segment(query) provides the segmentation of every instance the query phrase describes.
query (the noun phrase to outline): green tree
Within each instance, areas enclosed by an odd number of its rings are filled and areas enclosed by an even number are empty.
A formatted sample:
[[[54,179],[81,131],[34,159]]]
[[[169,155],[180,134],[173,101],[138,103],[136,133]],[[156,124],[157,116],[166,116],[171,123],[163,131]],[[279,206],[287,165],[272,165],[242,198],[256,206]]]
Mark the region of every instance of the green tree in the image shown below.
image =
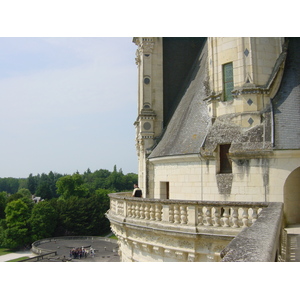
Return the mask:
[[[122,190],[123,188],[122,179],[124,175],[123,174],[121,169],[118,173],[117,168],[115,164],[114,168],[114,171],[109,175],[106,181],[107,185],[107,188],[114,190],[115,190],[118,192]]]
[[[105,216],[105,213],[108,211],[110,202],[109,198],[107,194],[113,192],[110,190],[102,189],[98,189],[91,197],[87,198],[81,198],[72,196],[63,201],[57,201],[60,205],[61,210],[59,223],[62,228],[64,228],[64,234],[71,235],[100,235],[106,233],[110,230],[110,225],[108,220]]]
[[[7,201],[7,203],[20,199],[24,196],[23,195],[18,193],[14,193],[14,194],[8,196]]]
[[[27,179],[27,186],[32,195],[34,195],[36,192],[37,182],[37,178],[32,175],[32,173],[30,173]]]
[[[138,175],[134,173],[130,173],[126,174],[122,179],[123,179],[123,188],[124,192],[126,190],[131,190],[133,189],[133,185],[136,183],[138,183]]]
[[[5,191],[10,194],[12,194],[16,193],[19,187],[19,179],[9,177],[7,178],[0,178],[0,191]]]
[[[95,194],[91,199],[91,203],[92,207],[97,207],[98,211],[97,210],[97,215],[94,215],[94,219],[95,221],[93,231],[95,236],[96,235],[107,233],[110,229],[110,224],[108,220],[105,216],[105,213],[109,210],[110,206],[110,199],[108,195],[109,194],[115,192],[112,190],[103,189],[100,189],[96,190]]]
[[[5,219],[5,208],[7,203],[7,199],[8,197],[6,192],[0,192],[0,219]]]
[[[18,193],[22,195],[22,196],[27,198],[30,199],[32,198],[31,192],[28,190],[30,189],[22,188],[18,190]]]
[[[51,237],[55,231],[57,222],[57,214],[54,208],[49,201],[43,201],[38,203],[37,203],[32,210],[31,215],[30,221],[32,233],[32,236],[33,240],[37,240],[49,237]]]
[[[51,199],[52,197],[52,192],[51,192],[49,179],[47,174],[43,173],[42,173],[39,179],[39,181],[36,190],[36,196],[38,196],[44,199]]]
[[[86,212],[86,210],[88,199],[84,198],[79,198],[75,196],[69,196],[65,201],[62,213],[61,212],[62,223],[65,230],[65,234],[70,235],[87,235],[86,230],[88,225],[90,221],[90,216]]]
[[[59,178],[56,183],[57,189],[58,194],[62,195],[64,199],[66,199],[72,196],[79,197],[84,197],[88,195],[88,189],[84,183],[84,181],[82,175],[76,173],[72,175],[69,175]]]
[[[15,248],[26,245],[31,242],[29,226],[30,210],[27,204],[20,199],[9,202],[6,206],[5,211],[6,219],[5,217],[6,228],[3,232],[3,242],[4,246],[11,248]]]
[[[63,176],[64,175],[62,175],[58,173],[53,173],[51,170],[48,175],[48,179],[49,187],[51,194],[51,198],[57,198],[58,196],[56,184],[57,180]]]

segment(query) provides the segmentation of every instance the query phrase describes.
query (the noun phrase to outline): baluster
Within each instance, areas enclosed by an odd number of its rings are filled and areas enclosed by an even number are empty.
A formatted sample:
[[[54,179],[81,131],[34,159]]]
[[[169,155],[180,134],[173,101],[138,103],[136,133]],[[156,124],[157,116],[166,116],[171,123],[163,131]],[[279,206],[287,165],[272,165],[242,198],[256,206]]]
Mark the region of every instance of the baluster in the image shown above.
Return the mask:
[[[252,209],[252,224],[257,220],[258,216],[258,209],[259,208],[255,207],[253,208]]]
[[[111,207],[111,209],[113,213],[116,213],[116,208],[115,201],[113,200],[110,201],[111,205],[110,203]]]
[[[205,216],[206,222],[205,226],[212,226],[211,211],[212,208],[208,206],[207,208],[206,206],[206,211]]]
[[[242,220],[243,226],[241,227],[248,227],[248,208],[242,208],[243,210],[242,216]]]
[[[220,227],[220,222],[221,208],[219,207],[215,207],[214,218],[214,225],[212,226],[216,227]]]
[[[135,208],[135,217],[138,218],[140,217],[139,205],[140,204],[136,203]]]
[[[131,217],[132,215],[132,207],[131,203],[128,203],[127,208],[127,213],[128,217]]]
[[[124,203],[123,202],[119,202],[117,208],[117,214],[120,215],[124,215]]]
[[[156,221],[161,221],[161,206],[160,204],[156,204],[155,207],[155,215]]]
[[[186,224],[187,222],[187,213],[186,206],[182,205],[180,207],[181,220],[181,224]]]
[[[237,207],[233,207],[232,210],[232,227],[235,228],[239,227],[238,222],[238,209]]]
[[[134,218],[135,218],[135,204],[133,203],[131,203],[131,217]]]
[[[203,225],[203,206],[199,206],[198,209],[198,225]]]
[[[144,208],[144,204],[140,204],[140,211],[139,209],[140,215],[140,219],[144,219],[145,217]]]
[[[179,207],[178,205],[174,205],[174,223],[176,224],[180,223]]]
[[[169,222],[172,223],[174,222],[174,212],[173,205],[169,205]]]
[[[154,204],[150,204],[150,220],[155,220],[155,209]]]
[[[145,207],[145,219],[148,220],[150,219],[149,204],[146,204]]]
[[[222,221],[223,219],[224,225],[223,223],[223,227],[229,227],[229,214],[230,216],[229,211],[230,208],[228,207],[223,207],[224,211]]]

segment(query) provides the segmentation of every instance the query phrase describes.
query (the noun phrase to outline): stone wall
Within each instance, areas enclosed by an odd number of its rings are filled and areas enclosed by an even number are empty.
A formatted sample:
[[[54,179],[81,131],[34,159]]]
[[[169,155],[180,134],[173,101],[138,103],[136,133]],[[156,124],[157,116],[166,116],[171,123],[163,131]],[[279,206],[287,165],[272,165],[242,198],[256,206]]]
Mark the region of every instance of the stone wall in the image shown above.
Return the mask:
[[[259,158],[233,158],[232,163],[232,174],[217,174],[217,159],[204,159],[195,155],[159,158],[151,160],[153,172],[154,198],[161,198],[161,182],[169,182],[169,198],[174,199],[199,200],[218,201],[251,201],[284,202],[284,187],[286,180],[292,171],[300,166],[300,150],[287,153],[284,151],[275,151],[271,157]]]

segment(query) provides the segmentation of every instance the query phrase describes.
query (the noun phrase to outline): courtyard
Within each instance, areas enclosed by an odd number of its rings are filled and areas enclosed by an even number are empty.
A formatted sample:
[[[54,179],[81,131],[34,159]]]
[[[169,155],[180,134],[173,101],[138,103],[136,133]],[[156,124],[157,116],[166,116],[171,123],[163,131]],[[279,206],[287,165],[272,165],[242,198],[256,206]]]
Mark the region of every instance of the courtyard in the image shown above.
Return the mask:
[[[61,261],[72,262],[119,262],[120,260],[118,253],[118,245],[115,239],[96,237],[61,237],[59,238],[54,238],[44,241],[38,245],[38,249],[45,250],[50,252],[55,251],[57,252],[55,256],[45,256],[38,261],[45,262],[63,262]],[[76,255],[76,259],[71,253],[71,252],[77,249],[84,249],[85,255]]]

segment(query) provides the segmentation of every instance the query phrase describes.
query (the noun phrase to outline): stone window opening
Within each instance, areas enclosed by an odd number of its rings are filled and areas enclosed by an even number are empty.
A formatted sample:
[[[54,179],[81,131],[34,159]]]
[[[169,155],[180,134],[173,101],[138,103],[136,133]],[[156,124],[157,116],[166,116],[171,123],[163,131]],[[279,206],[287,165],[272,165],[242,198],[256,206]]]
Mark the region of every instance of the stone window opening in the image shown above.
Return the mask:
[[[229,151],[231,144],[223,144],[219,145],[219,174],[225,174],[232,173],[232,162],[230,158],[229,157]]]
[[[169,182],[160,182],[160,199],[170,199],[169,196]]]
[[[151,108],[150,103],[146,102],[145,104],[144,102],[143,108],[146,109],[150,109]]]

